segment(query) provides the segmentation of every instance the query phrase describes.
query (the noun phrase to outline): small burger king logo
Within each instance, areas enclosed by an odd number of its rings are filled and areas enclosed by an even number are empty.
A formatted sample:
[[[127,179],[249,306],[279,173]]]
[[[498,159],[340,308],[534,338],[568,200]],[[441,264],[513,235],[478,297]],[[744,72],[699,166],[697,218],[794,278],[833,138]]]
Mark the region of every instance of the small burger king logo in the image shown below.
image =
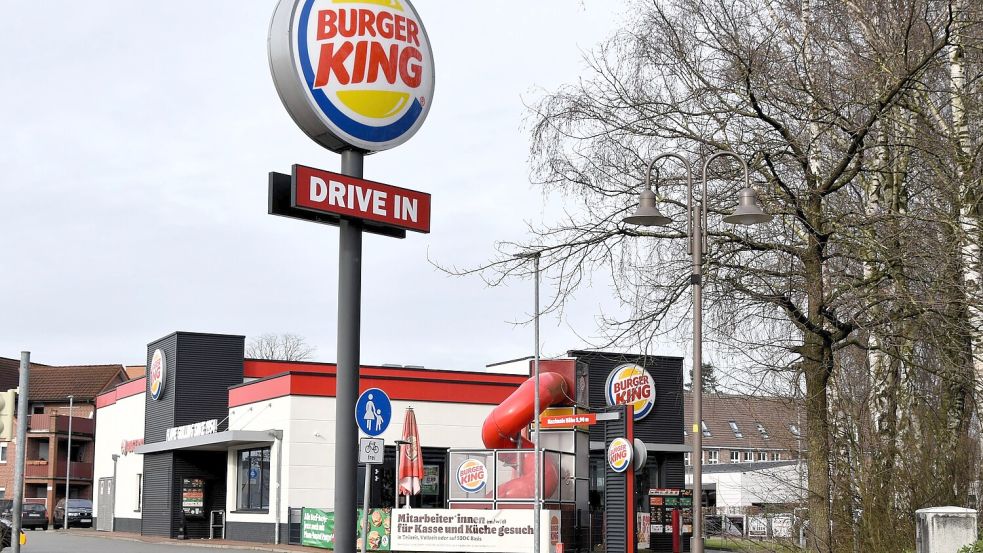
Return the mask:
[[[616,438],[610,444],[608,448],[607,454],[609,466],[616,472],[624,472],[630,466],[632,458],[632,446],[625,438]]]
[[[389,149],[408,140],[423,123],[432,101],[434,86],[434,67],[431,47],[419,15],[408,0],[281,0],[271,25],[270,54],[274,79],[281,96],[295,120],[312,138],[331,150],[338,151],[351,147],[372,152]],[[287,49],[273,43],[288,37]],[[320,129],[310,126],[317,120],[324,127]],[[280,13],[289,10],[289,18]],[[310,115],[311,121],[302,121]]]
[[[161,349],[156,349],[153,355],[149,371],[149,377],[150,395],[153,400],[159,400],[162,396],[164,390],[166,375],[166,359],[164,353]]]
[[[472,493],[482,490],[486,484],[487,478],[487,471],[485,465],[480,461],[473,459],[469,459],[460,465],[458,470],[457,481],[459,486],[467,492]]]
[[[654,379],[643,367],[635,364],[624,364],[617,367],[608,375],[606,383],[606,401],[609,406],[620,405],[632,405],[634,409],[634,420],[640,420],[649,414],[654,407],[656,391]]]

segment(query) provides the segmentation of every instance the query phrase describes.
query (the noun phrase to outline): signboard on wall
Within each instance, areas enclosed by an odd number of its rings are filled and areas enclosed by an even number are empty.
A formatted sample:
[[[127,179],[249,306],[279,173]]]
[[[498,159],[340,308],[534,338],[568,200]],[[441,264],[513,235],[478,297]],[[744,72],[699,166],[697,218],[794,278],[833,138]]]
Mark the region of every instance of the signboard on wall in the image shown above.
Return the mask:
[[[430,509],[400,509],[394,514],[392,544],[393,551],[439,552],[482,551],[500,553],[527,553],[531,548],[530,543],[533,539],[534,510],[528,509],[480,510]],[[546,553],[556,553],[556,540],[559,536],[559,511],[541,510],[540,528],[552,530],[541,532],[541,552]],[[554,521],[557,531],[552,531]]]
[[[437,495],[439,490],[439,465],[424,465],[424,475],[421,484],[421,494],[426,495]]]
[[[213,419],[182,426],[168,428],[166,431],[166,441],[170,441],[189,438],[198,437],[210,434],[215,434],[218,430],[218,419]]]
[[[301,523],[301,545],[330,549],[334,549],[334,512],[325,510],[310,508],[303,508]],[[391,509],[369,509],[367,551],[390,551],[391,539]],[[357,532],[358,539],[355,547],[360,551],[362,543],[362,526],[359,522]],[[358,509],[356,520],[362,521],[362,509]]]
[[[680,523],[682,527],[682,534],[692,534],[692,522],[693,500],[692,490],[678,489],[649,489],[651,534],[672,534],[672,517],[673,511],[680,510]]]
[[[193,478],[184,478],[182,481],[182,512],[186,518],[204,518],[204,480]]]

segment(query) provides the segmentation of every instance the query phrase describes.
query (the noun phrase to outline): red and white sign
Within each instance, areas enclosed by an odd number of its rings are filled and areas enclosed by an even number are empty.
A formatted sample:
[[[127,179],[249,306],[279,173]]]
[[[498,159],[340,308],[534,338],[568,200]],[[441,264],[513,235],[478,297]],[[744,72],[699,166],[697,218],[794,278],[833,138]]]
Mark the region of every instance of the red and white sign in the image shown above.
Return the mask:
[[[631,444],[625,439],[620,437],[613,440],[608,447],[607,456],[609,465],[615,472],[624,472],[631,464],[633,449]]]
[[[294,165],[293,171],[292,207],[306,210],[368,220],[403,229],[426,233],[430,232],[430,194],[347,176],[331,172],[299,165]]]
[[[597,422],[596,414],[592,413],[586,414],[547,415],[542,417],[540,423],[542,428],[548,429],[551,428],[567,428],[585,425],[593,425]]]

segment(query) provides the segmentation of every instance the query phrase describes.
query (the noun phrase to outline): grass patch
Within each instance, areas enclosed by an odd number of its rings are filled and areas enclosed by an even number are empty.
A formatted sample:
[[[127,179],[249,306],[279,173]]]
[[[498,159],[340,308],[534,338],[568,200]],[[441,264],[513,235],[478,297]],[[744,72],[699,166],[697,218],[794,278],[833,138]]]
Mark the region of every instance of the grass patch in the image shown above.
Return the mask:
[[[747,553],[783,553],[802,552],[799,548],[786,542],[780,542],[764,540],[756,540],[741,538],[714,537],[705,539],[705,549],[711,549]]]

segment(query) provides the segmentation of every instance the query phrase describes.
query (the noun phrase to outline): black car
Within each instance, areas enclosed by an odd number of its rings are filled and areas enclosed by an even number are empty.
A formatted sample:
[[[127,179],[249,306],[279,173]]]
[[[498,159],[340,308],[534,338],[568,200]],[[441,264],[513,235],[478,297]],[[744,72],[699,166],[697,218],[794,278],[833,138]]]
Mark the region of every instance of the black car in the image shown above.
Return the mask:
[[[68,499],[68,526],[85,527],[92,527],[92,501],[85,499]],[[54,528],[59,528],[65,523],[65,499],[60,499],[54,508],[53,517]]]
[[[47,531],[49,525],[47,508],[43,505],[39,504],[23,504],[21,524],[22,529],[35,529],[40,528]]]

